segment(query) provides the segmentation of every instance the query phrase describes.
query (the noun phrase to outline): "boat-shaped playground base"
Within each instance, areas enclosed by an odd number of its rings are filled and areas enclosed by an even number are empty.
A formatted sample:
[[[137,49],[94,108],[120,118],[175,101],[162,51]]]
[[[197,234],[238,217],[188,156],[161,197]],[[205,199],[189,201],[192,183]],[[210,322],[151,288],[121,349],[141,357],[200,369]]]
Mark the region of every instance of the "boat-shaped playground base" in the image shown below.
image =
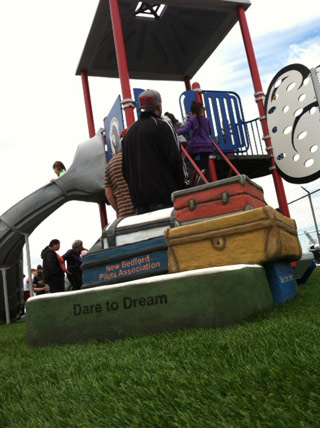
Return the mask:
[[[256,265],[233,265],[228,266],[202,269],[180,273],[161,275],[118,284],[71,292],[51,294],[30,298],[27,303],[27,337],[29,346],[39,346],[53,344],[67,344],[83,342],[95,339],[99,340],[116,339],[139,334],[146,334],[186,328],[206,328],[226,326],[239,322],[260,311],[271,307],[273,302],[264,267]]]

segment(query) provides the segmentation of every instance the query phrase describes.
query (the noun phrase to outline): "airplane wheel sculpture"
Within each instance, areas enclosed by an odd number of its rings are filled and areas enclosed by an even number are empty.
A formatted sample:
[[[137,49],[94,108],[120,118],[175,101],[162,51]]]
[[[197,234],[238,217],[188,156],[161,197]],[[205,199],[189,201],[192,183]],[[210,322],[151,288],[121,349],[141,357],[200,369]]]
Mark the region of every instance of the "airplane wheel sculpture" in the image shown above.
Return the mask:
[[[281,174],[288,182],[297,183],[307,183],[320,177],[320,145],[319,141],[320,127],[319,95],[320,91],[319,79],[320,65],[312,71],[300,64],[294,64],[285,67],[276,74],[269,86],[266,97],[265,106],[276,166]]]

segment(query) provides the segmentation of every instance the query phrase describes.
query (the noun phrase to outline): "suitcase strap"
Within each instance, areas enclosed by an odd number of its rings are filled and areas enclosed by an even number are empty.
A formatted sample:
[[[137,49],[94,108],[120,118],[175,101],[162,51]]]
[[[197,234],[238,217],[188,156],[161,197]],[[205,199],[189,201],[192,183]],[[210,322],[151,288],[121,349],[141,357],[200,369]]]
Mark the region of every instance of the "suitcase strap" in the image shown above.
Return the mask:
[[[289,225],[280,221],[273,221],[269,219],[263,219],[265,220],[260,220],[254,223],[242,224],[227,228],[223,228],[214,230],[204,230],[197,233],[191,235],[188,231],[183,235],[174,236],[173,234],[176,229],[172,229],[171,237],[170,234],[170,230],[165,231],[165,235],[168,246],[182,245],[207,239],[221,238],[221,242],[216,242],[217,247],[224,247],[223,241],[222,237],[224,237],[236,234],[240,234],[248,232],[252,232],[256,230],[267,229],[271,230],[274,229],[282,229],[292,235],[296,236],[297,234],[296,228]],[[181,226],[186,228],[189,226]]]
[[[116,230],[119,223],[123,218],[124,217],[119,217],[112,223],[106,231],[105,233],[108,243],[108,247],[115,247],[116,245]]]

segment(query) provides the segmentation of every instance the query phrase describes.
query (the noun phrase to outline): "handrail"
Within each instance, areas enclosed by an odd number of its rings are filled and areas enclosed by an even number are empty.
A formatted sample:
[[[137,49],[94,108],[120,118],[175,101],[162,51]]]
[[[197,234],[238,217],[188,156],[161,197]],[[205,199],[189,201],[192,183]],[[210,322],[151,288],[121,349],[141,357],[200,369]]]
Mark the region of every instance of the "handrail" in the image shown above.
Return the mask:
[[[204,183],[208,183],[209,182],[202,172],[199,168],[195,161],[192,158],[183,145],[181,143],[181,149],[186,157],[187,157],[190,162],[201,178],[204,182]]]
[[[211,142],[214,147],[219,153],[222,157],[227,163],[230,167],[235,173],[235,174],[240,175],[240,173],[237,169],[223,152],[212,138],[211,136],[210,138]]]

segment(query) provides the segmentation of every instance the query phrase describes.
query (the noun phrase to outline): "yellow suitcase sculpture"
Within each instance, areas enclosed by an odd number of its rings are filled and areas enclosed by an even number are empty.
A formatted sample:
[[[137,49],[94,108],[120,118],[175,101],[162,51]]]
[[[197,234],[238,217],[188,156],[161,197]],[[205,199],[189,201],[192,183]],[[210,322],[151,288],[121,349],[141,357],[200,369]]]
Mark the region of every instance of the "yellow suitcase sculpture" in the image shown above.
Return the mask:
[[[286,217],[271,207],[264,207],[226,216],[165,230],[165,236],[168,247],[168,268],[170,273],[185,271],[195,269],[236,264],[263,264],[268,262],[281,260],[290,262],[300,259],[302,251],[297,234],[296,224],[294,220]]]

